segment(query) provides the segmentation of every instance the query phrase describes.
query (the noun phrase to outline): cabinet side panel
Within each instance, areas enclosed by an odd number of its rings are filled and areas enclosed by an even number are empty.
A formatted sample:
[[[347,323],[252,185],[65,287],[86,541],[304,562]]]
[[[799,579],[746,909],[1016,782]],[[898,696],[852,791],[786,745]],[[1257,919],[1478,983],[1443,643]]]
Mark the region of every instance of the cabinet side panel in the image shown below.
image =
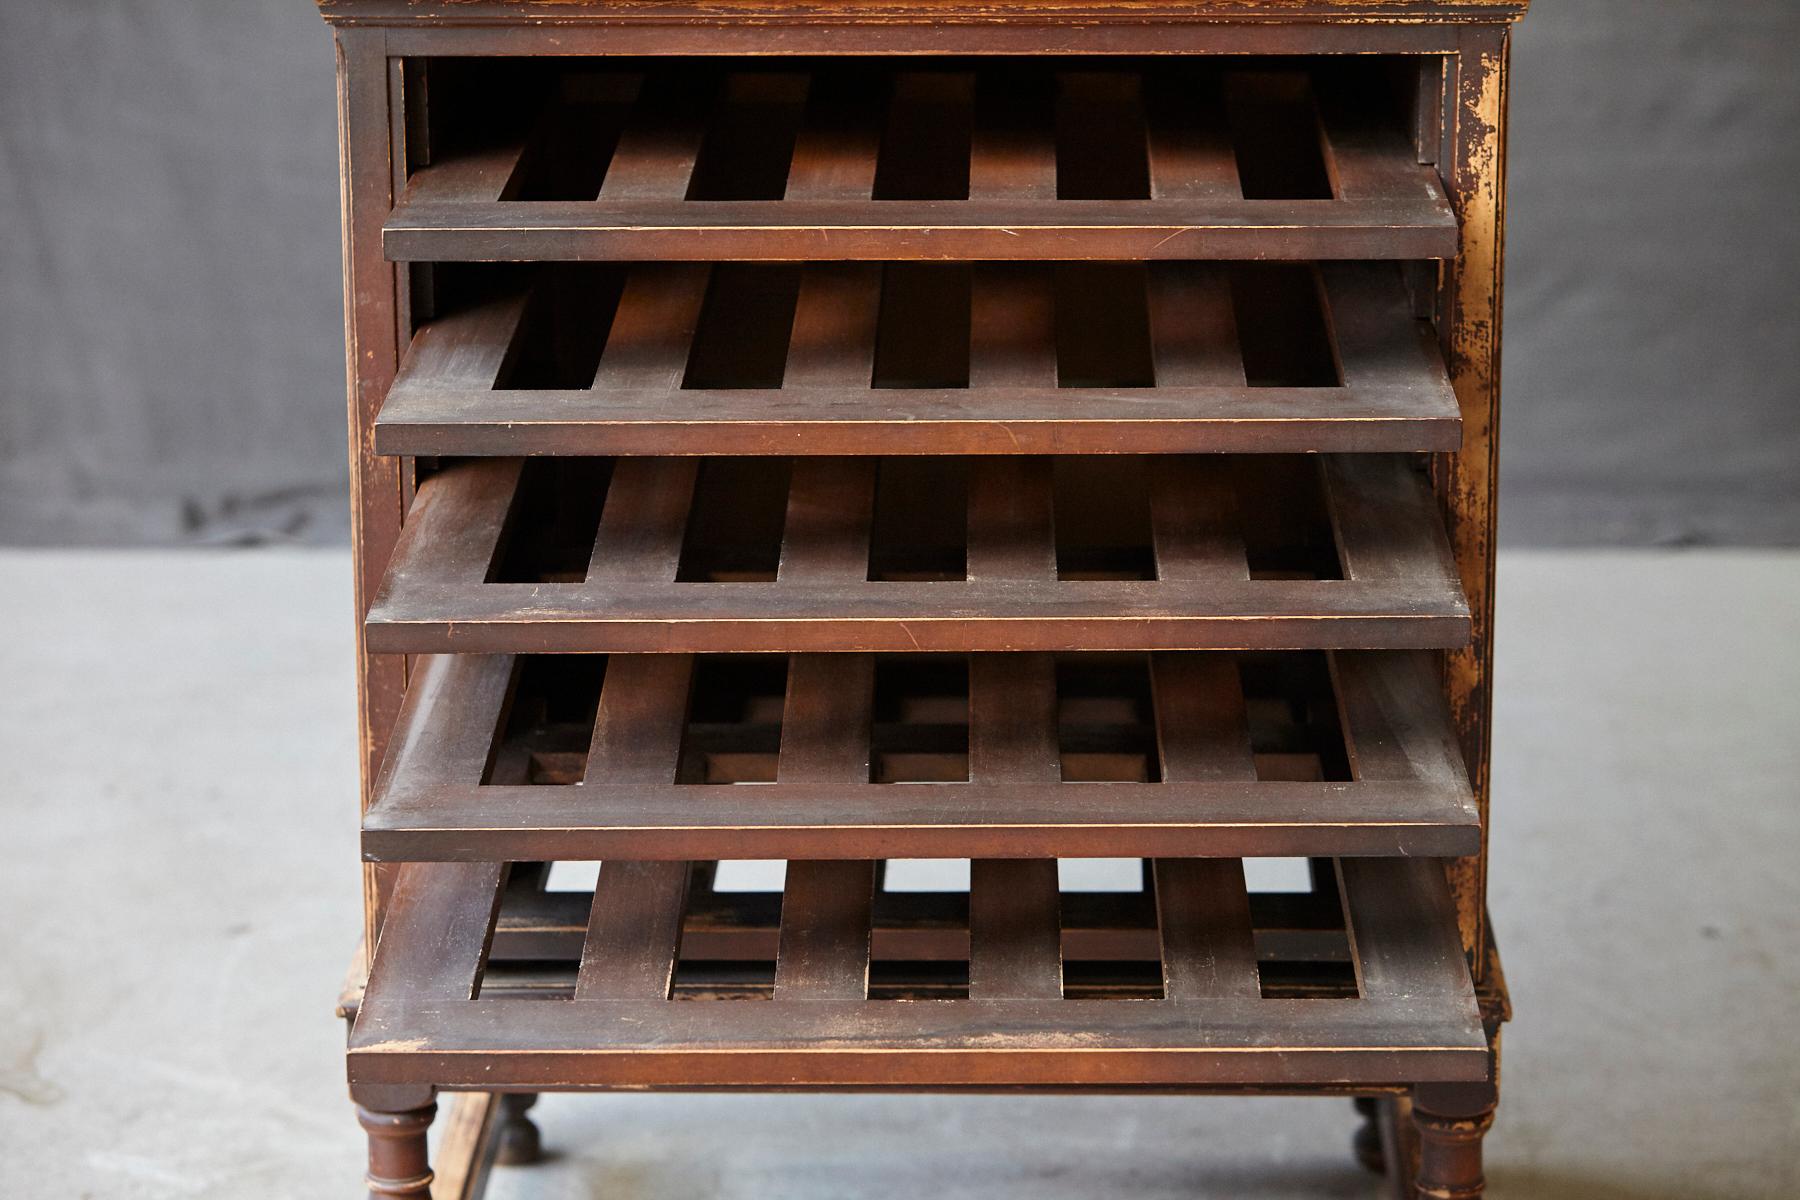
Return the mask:
[[[1484,831],[1482,855],[1454,862],[1450,874],[1464,947],[1472,955],[1478,982],[1484,975],[1486,854],[1489,805],[1494,560],[1500,373],[1506,83],[1510,30],[1505,25],[1462,29],[1459,52],[1447,60],[1444,76],[1444,146],[1440,156],[1447,192],[1462,226],[1461,250],[1445,274],[1440,299],[1440,334],[1463,421],[1463,445],[1460,454],[1437,456],[1434,475],[1472,617],[1473,643],[1447,656],[1447,683],[1451,709],[1472,777]]]
[[[388,68],[383,30],[346,28],[336,32],[347,368],[350,500],[353,546],[361,790],[364,808],[404,691],[406,663],[401,656],[368,654],[364,646],[363,619],[396,542],[403,512],[400,460],[374,454],[373,421],[397,367],[399,350],[398,273],[382,256],[381,229],[392,202],[393,169]],[[365,947],[374,946],[383,882],[380,868],[364,867]]]

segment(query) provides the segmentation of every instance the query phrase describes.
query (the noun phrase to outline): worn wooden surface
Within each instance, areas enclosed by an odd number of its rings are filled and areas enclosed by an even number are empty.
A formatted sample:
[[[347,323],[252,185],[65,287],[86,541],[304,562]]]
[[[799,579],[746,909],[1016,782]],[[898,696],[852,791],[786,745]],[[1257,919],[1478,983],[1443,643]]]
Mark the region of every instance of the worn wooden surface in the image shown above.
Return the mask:
[[[704,517],[710,481],[690,460],[626,460],[611,471],[595,526],[579,529],[574,544],[510,574],[496,562],[522,487],[519,460],[479,460],[450,469],[424,483],[366,627],[371,647],[393,652],[734,652],[1376,647],[1431,648],[1461,645],[1468,617],[1451,558],[1423,480],[1403,462],[1375,456],[1346,456],[1292,465],[1199,458],[1117,463],[1108,479],[1120,488],[1122,508],[1075,489],[1084,476],[1066,471],[1060,497],[1048,486],[1032,498],[1054,569],[1035,578],[986,578],[973,563],[984,538],[1018,550],[1032,534],[980,500],[1008,460],[975,460],[942,478],[940,497],[966,495],[967,531],[945,530],[950,563],[910,578],[871,578],[869,570],[826,581],[775,578],[744,555],[770,555],[786,530],[728,527],[728,544],[709,555]],[[660,537],[665,547],[657,577],[570,577],[538,563],[601,561],[612,538]],[[873,533],[875,460],[842,462],[865,480],[859,515],[832,533],[856,561],[871,563],[885,552]],[[1220,572],[1202,589],[1145,565],[1146,559],[1212,558]],[[737,467],[730,479],[773,491],[772,504],[782,505],[783,463]],[[1284,568],[1257,576],[1245,562],[1247,541],[1285,556]],[[1222,507],[1195,509],[1199,495],[1222,496]]]
[[[1439,329],[1465,425],[1462,451],[1439,458],[1433,467],[1463,587],[1472,609],[1472,642],[1446,656],[1449,697],[1486,826],[1489,794],[1497,470],[1499,448],[1500,348],[1504,229],[1506,67],[1511,33],[1502,25],[1464,31],[1460,53],[1445,63],[1441,161],[1463,231],[1458,259],[1444,276],[1439,298]],[[1478,981],[1484,976],[1486,853],[1460,860],[1450,869],[1465,949],[1471,956]]]
[[[754,1000],[727,979],[684,984],[687,967],[667,967],[674,990],[649,999],[546,1001],[558,985],[531,972],[509,986],[485,964],[504,882],[496,867],[461,864],[415,864],[404,867],[389,920],[407,944],[436,947],[429,967],[379,955],[352,1036],[352,1085],[375,1087],[428,1076],[445,1086],[530,1089],[632,1086],[994,1086],[1016,1084],[1155,1086],[1387,1082],[1486,1077],[1487,1049],[1465,964],[1456,943],[1442,872],[1433,860],[1346,860],[1327,896],[1338,896],[1352,980],[1293,984],[1284,995],[1270,975],[1254,995],[1185,988],[1159,999],[1068,998],[1073,982],[1030,988],[1003,973],[990,984],[982,956],[996,954],[1008,973],[1032,970],[1017,957],[1023,927],[1011,927],[990,944],[973,891],[967,903],[967,996],[906,1005],[890,983],[877,998]],[[1178,979],[1194,976],[1187,954],[1213,960],[1219,953],[1202,928],[1188,924],[1160,943]],[[1176,893],[1159,900],[1160,919],[1169,920]],[[914,987],[934,994],[929,970]],[[1234,944],[1244,931],[1234,925],[1222,945]],[[685,951],[669,945],[672,963]]]
[[[533,291],[485,301],[421,327],[376,420],[376,449],[383,454],[456,455],[579,454],[921,454],[1449,451],[1461,445],[1460,413],[1428,326],[1410,319],[1410,301],[1397,268],[1357,264],[1276,276],[1183,262],[1131,273],[985,267],[948,278],[948,308],[908,295],[906,275],[871,265],[770,268],[768,282],[779,289],[795,273],[786,361],[772,387],[764,371],[692,384],[689,362],[708,351],[694,340],[709,293],[750,319],[763,294],[734,293],[702,267],[647,265],[625,274],[616,308],[594,312],[587,334],[595,357],[528,365],[507,352],[543,336],[554,294],[575,282],[546,277]],[[1311,375],[1253,353],[1248,369],[1237,325],[1266,320],[1272,305],[1297,300],[1313,311],[1326,373]],[[1139,320],[1103,362],[1055,319],[1058,292],[1069,320],[1082,314],[1075,287]],[[1001,337],[1017,343],[1017,372],[976,386],[987,344]],[[898,362],[892,344],[910,328],[953,347],[949,354]],[[1060,383],[1059,360],[1067,362],[1074,385]],[[1148,374],[1129,351],[1148,349]]]
[[[325,0],[340,45],[352,447],[366,778],[398,729],[364,833],[370,855],[448,859],[369,876],[370,944],[398,877],[350,1058],[384,1188],[421,1195],[423,1104],[437,1087],[931,1087],[1393,1090],[1419,1084],[1419,1194],[1475,1197],[1506,997],[1483,913],[1507,25],[1525,4],[1482,0],[1222,0],[726,4]],[[1306,754],[1249,737],[1273,697],[1231,687],[1231,656],[1206,649],[1339,650],[1310,698],[1342,719],[1335,751]],[[887,855],[974,855],[969,894],[948,906],[883,891]],[[1145,891],[1098,901],[1057,891],[1053,854],[1145,856]],[[1245,893],[1238,854],[1313,853],[1316,899],[1287,908]],[[708,858],[728,852],[790,858],[786,897],[720,900]],[[1142,689],[1067,685],[1077,650],[1155,651]],[[613,855],[580,911],[541,891],[542,859]],[[536,56],[614,60],[558,63],[548,106],[505,85],[504,62]],[[1406,129],[1344,102],[1401,81],[1416,92]],[[1265,69],[1167,55],[1345,55]],[[590,260],[479,282],[484,260]],[[818,55],[971,55],[959,62],[831,64]],[[1287,268],[1150,263],[1178,258],[1301,259]],[[494,1128],[467,1116],[458,1137],[478,1166]],[[1051,462],[1022,454],[1111,455],[1125,473]],[[681,60],[727,53],[784,59],[779,70]],[[1414,1151],[1389,1122],[1388,1165],[1404,1180]],[[1262,462],[1129,457],[1146,453],[1254,452]],[[688,655],[748,650],[790,655],[775,666]],[[1087,56],[1025,71],[982,56]],[[418,55],[492,55],[442,76]],[[999,455],[912,468],[878,456]],[[1306,264],[1345,258],[1411,261],[1404,268]],[[1418,55],[1410,75],[1358,55]],[[608,652],[552,669],[531,654]],[[1434,499],[1404,453],[1429,454]],[[407,658],[429,652],[406,702]],[[445,1186],[479,1191],[478,1169]]]
[[[833,21],[860,25],[899,21],[943,23],[1075,24],[1111,19],[1145,22],[1190,21],[1248,23],[1266,22],[1425,23],[1507,20],[1523,14],[1530,0],[1200,0],[1196,3],[1170,4],[1147,0],[1026,0],[1009,3],[968,0],[883,0],[877,1],[816,0],[772,6],[764,0],[710,0],[705,5],[649,0],[395,0],[320,0],[320,10],[327,20],[344,23],[413,24],[435,27],[460,24],[511,25],[517,24],[744,21],[760,25],[782,20],[801,22]]]
[[[1237,665],[1230,655],[1166,654],[1107,667],[1130,671],[1155,691],[1153,711],[1140,713],[1127,678],[1113,692],[1063,697],[1068,718],[1059,730],[1053,662],[1045,657],[1045,702],[1031,711],[1018,687],[994,682],[1017,668],[1013,656],[977,656],[967,661],[970,695],[930,700],[947,711],[930,723],[874,718],[876,668],[868,655],[795,656],[788,667],[786,712],[736,726],[690,722],[688,714],[729,699],[698,694],[687,656],[619,657],[608,662],[591,729],[545,726],[504,736],[506,718],[540,702],[506,656],[454,655],[428,658],[400,721],[396,744],[364,826],[364,852],[375,859],[684,859],[732,856],[783,858],[1456,854],[1479,844],[1472,801],[1428,656],[1341,652],[1333,656],[1336,697],[1308,695],[1303,686],[1246,700]],[[1044,740],[1049,773],[981,759],[997,731]],[[1322,728],[1266,726],[1261,716],[1273,704],[1312,705]],[[837,773],[810,765],[828,751],[853,760]],[[1254,755],[1246,704],[1254,702],[1264,755]],[[821,713],[834,718],[828,743],[813,731]],[[755,788],[719,786],[719,780],[771,778]],[[1077,706],[1119,710],[1082,718]],[[585,754],[551,748],[588,745]]]

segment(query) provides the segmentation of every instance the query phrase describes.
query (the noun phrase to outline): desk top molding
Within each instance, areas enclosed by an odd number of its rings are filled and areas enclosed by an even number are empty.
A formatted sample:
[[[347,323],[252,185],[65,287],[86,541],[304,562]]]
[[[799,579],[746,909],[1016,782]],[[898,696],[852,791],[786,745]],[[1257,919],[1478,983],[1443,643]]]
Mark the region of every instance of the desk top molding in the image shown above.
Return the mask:
[[[1524,14],[1531,0],[1190,0],[1016,0],[1007,4],[986,0],[605,0],[317,0],[323,17],[332,24],[383,26],[447,25],[824,24],[945,24],[956,25],[1066,23],[1284,23],[1395,24],[1511,22]]]

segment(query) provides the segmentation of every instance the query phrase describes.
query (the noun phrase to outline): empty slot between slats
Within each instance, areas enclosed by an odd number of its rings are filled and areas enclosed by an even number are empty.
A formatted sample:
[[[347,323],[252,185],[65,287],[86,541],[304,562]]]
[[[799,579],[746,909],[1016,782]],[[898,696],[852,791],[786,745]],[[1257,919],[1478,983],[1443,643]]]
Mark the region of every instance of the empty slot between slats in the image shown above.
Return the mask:
[[[611,459],[535,458],[524,462],[487,580],[493,583],[579,582],[585,579],[611,475]]]
[[[487,785],[529,785],[574,786],[582,783],[608,657],[596,656],[522,656],[515,661],[507,703],[503,706],[481,782]]]
[[[682,387],[691,389],[778,388],[782,383],[802,273],[798,265],[777,265],[724,263],[713,268],[686,366]]]
[[[969,386],[971,268],[965,264],[894,263],[883,268],[872,386],[876,388],[961,388]]]
[[[1109,457],[1061,457],[1055,460],[1053,475],[1057,577],[1062,580],[1152,580],[1156,578],[1147,483],[1141,463]]]
[[[1312,870],[1312,860],[1298,857],[1274,858],[1276,857],[1244,859],[1243,868],[1249,893],[1253,896],[1310,896],[1315,890],[1315,877]]]
[[[1231,270],[1232,297],[1247,384],[1252,387],[1334,387],[1342,382],[1324,308],[1324,297],[1315,268],[1306,264],[1236,263]]]
[[[1137,858],[1066,858],[1058,860],[1058,885],[1066,906],[1070,895],[1097,894],[1118,897],[1142,894],[1146,887],[1145,860]],[[1069,913],[1064,920],[1065,929],[1078,924]]]
[[[702,657],[695,662],[693,683],[675,781],[686,784],[713,784],[772,783],[776,780],[787,683],[788,662],[785,656]]]
[[[967,463],[964,459],[908,456],[882,459],[878,468],[868,578],[880,581],[960,581],[967,577]]]
[[[728,77],[712,121],[701,144],[686,198],[690,200],[778,200],[784,197],[794,147],[804,109],[807,79],[802,74],[745,72]]]
[[[1228,72],[1225,85],[1226,106],[1244,198],[1249,199],[1330,199],[1334,196],[1325,158],[1323,133],[1307,76],[1298,72],[1267,71]]]
[[[1156,783],[1160,778],[1148,661],[1143,655],[1117,656],[1094,655],[1060,659],[1056,669],[1059,755],[1062,781]]]
[[[791,465],[788,459],[745,458],[708,458],[700,468],[676,580],[680,582],[719,582],[774,581],[778,571]]]
[[[642,80],[640,76],[620,73],[574,74],[562,79],[523,152],[502,198],[523,201],[594,200],[597,196]]]
[[[974,76],[964,72],[907,71],[894,76],[877,161],[873,194],[874,200],[960,200],[968,198]]]
[[[1147,273],[1143,264],[1059,264],[1055,269],[1056,349],[1059,387],[1138,388],[1154,386],[1155,380],[1148,308]]]
[[[616,267],[602,264],[557,264],[544,270],[534,285],[493,386],[498,390],[585,389],[593,382],[618,304],[625,277]]]
[[[967,782],[969,778],[969,676],[967,659],[952,657],[915,658],[882,656],[876,660],[870,772],[874,783]]]
[[[1325,655],[1315,652],[1278,654],[1242,654],[1237,661],[1242,681],[1256,775],[1259,781],[1336,782],[1353,778]]]
[[[1057,198],[1068,200],[1102,200],[1147,199],[1150,195],[1147,132],[1139,78],[1133,74],[1072,72],[1059,75],[1055,105],[1057,180]]]

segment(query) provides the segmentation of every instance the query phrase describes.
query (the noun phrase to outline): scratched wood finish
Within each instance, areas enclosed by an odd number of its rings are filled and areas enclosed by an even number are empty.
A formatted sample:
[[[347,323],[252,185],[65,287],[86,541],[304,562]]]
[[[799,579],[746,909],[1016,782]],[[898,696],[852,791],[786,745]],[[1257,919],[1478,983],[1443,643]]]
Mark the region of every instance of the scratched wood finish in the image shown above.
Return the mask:
[[[1203,59],[1141,73],[1117,70],[1103,77],[1048,72],[1042,88],[1012,72],[996,80],[971,72],[932,79],[937,103],[907,105],[911,72],[863,66],[850,76],[870,100],[862,105],[815,77],[836,71],[795,62],[787,74],[686,75],[677,89],[614,74],[574,83],[577,92],[635,93],[635,101],[599,106],[586,120],[617,114],[616,144],[596,193],[522,195],[521,177],[535,156],[530,130],[515,143],[446,156],[413,172],[386,225],[385,252],[396,260],[790,260],[1173,259],[1207,257],[1386,259],[1448,257],[1457,249],[1456,225],[1435,172],[1418,164],[1400,131],[1370,126],[1350,107],[1308,90],[1302,73],[1209,72]],[[1257,90],[1295,91],[1308,117],[1290,152],[1316,155],[1329,174],[1317,189],[1237,185],[1235,166],[1277,134],[1261,126],[1246,132],[1194,97],[1216,85],[1227,95],[1253,93],[1234,107],[1255,107]],[[967,161],[940,185],[883,190],[883,147],[917,121],[934,130],[959,118],[973,126]],[[1069,102],[1086,111],[1110,106],[1117,117],[1087,138],[1051,135]],[[720,181],[704,167],[742,113],[740,179]],[[983,192],[974,182],[990,166],[1004,176],[1043,176],[1054,184],[1042,192]],[[1106,148],[1131,141],[1149,146],[1138,183],[1123,179]],[[992,164],[978,162],[999,119],[1009,135],[1040,133]],[[1178,94],[1171,137],[1151,96],[1165,82]],[[805,184],[826,171],[847,181],[824,195]],[[553,102],[537,129],[564,121]],[[852,111],[863,117],[863,136],[844,124]],[[1217,187],[1193,187],[1203,177],[1217,177]]]
[[[426,1194],[424,1133],[435,1088],[659,1087],[1415,1091],[1416,1140],[1392,1131],[1395,1179],[1425,1195],[1476,1197],[1507,998],[1484,913],[1507,51],[1517,0],[1036,0],[1000,9],[952,0],[670,2],[323,0],[338,37],[362,725],[369,836],[436,856],[466,833],[515,839],[368,875],[368,944],[393,906],[360,1016],[351,1072],[382,1194]],[[954,564],[929,535],[957,505],[896,510],[886,464],[861,471],[854,456],[1214,454],[1356,454],[1320,463],[1317,511],[1298,516],[1230,471],[1147,468],[1141,503],[1080,472],[1072,493],[1037,459],[969,470]],[[1242,743],[1271,697],[1231,691],[1224,649],[1332,650],[1328,701],[1344,721],[1338,778],[1296,777],[1298,756]],[[895,726],[880,652],[927,648],[965,662],[967,745]],[[592,715],[559,718],[587,747],[517,746],[505,705],[556,674],[525,654],[608,652]],[[707,562],[770,503],[747,491],[736,523],[705,497],[717,455],[790,457],[767,561]],[[713,343],[743,269],[791,273],[793,305],[755,322],[786,354],[733,350],[763,372],[748,384]],[[544,105],[493,89],[481,139],[458,130],[477,111],[427,56],[530,64],[560,82]],[[787,655],[776,697],[751,696],[745,727],[705,726],[721,652]],[[725,899],[709,887],[726,828],[791,861],[786,895]],[[880,855],[974,854],[970,893],[949,903],[886,893]],[[1143,892],[1100,898],[1057,893],[1052,853],[1145,856]],[[1079,650],[1150,651],[1146,699],[1062,689]],[[1312,853],[1316,896],[1297,907],[1245,892],[1238,853]],[[1285,260],[1313,281],[1316,312],[1244,304],[1243,268],[1193,259]],[[581,268],[622,278],[618,310],[581,329],[553,273]],[[543,894],[541,861],[572,847],[610,860],[593,895]],[[905,139],[965,122],[965,157],[906,176]],[[1078,714],[1139,705],[1133,744],[1101,743]],[[967,322],[966,332],[895,338],[908,302]],[[698,822],[670,807],[688,792],[767,798],[775,820],[712,800]],[[1398,84],[1418,93],[1401,124],[1346,101]],[[634,456],[537,480],[517,456]],[[1247,133],[1242,98],[1301,114],[1280,136]],[[892,844],[878,794],[931,794]],[[967,273],[962,301],[904,275],[918,269]],[[522,383],[547,318],[559,368]],[[479,1192],[478,1135],[445,1186]],[[1324,364],[1303,379],[1270,375],[1269,355]],[[1414,468],[1387,454],[1428,454],[1437,515]],[[1125,536],[1106,526],[1136,502],[1147,527]],[[607,489],[587,529],[581,478]],[[1244,827],[1220,820],[1225,797],[1253,814]],[[968,338],[962,367],[931,349]],[[1259,149],[1293,160],[1259,177]],[[594,189],[545,187],[544,168]],[[992,79],[1028,82],[996,105]]]
[[[735,786],[677,781],[687,713],[712,706],[695,691],[688,657],[613,658],[598,697],[598,724],[586,759],[540,784],[495,781],[489,769],[506,709],[516,692],[516,663],[508,656],[450,655],[425,659],[364,827],[364,853],[376,860],[692,859],[737,856],[781,858],[1459,854],[1479,844],[1475,812],[1428,654],[1340,651],[1331,657],[1334,697],[1351,779],[1282,778],[1282,761],[1265,755],[1259,779],[1237,665],[1230,654],[1163,654],[1137,666],[1154,679],[1154,713],[1113,733],[1082,727],[1076,705],[1110,702],[1106,697],[1063,697],[1067,737],[1059,739],[1057,696],[1050,674],[1035,734],[1046,748],[1041,766],[994,757],[995,740],[1017,735],[1024,700],[1017,686],[1000,686],[1020,655],[976,656],[967,662],[972,688],[966,728],[873,723],[874,671],[867,655],[796,656],[789,666],[788,710],[775,728],[749,727],[721,753],[780,752],[774,782]],[[881,745],[941,756],[966,735],[970,758],[959,780],[878,781],[872,766]],[[1155,744],[1165,765],[1159,782],[1134,782],[1144,760],[1128,753],[1135,742]],[[627,707],[641,715],[621,738],[605,729]],[[843,759],[841,767],[806,769],[826,748]],[[1291,693],[1256,697],[1257,704],[1310,702]],[[832,721],[830,741],[822,747],[816,723]]]
[[[986,1086],[1055,1082],[1101,1086],[1181,1086],[1457,1080],[1484,1076],[1487,1048],[1466,967],[1458,950],[1442,870],[1434,860],[1349,860],[1340,865],[1342,911],[1356,980],[1349,993],[1313,999],[1184,988],[1160,999],[1073,999],[1056,990],[1023,997],[1003,985],[986,998],[971,994],[921,1006],[839,991],[837,998],[593,1000],[483,982],[486,949],[504,888],[496,869],[454,864],[409,864],[388,920],[407,944],[442,947],[436,965],[411,978],[379,965],[358,1012],[349,1054],[353,1090],[428,1076],[445,1085],[514,1088]],[[1204,925],[1188,923],[1180,937],[1163,940],[1176,979],[1194,976],[1184,956],[1217,956]],[[1186,896],[1176,889],[1160,911],[1170,921]],[[1222,930],[1228,944],[1240,944],[1245,930]],[[866,922],[854,944],[868,944]]]
[[[545,314],[547,288],[486,300],[421,327],[375,422],[377,452],[410,455],[801,454],[925,454],[1450,451],[1461,445],[1460,415],[1429,326],[1411,318],[1411,302],[1398,269],[1375,264],[1328,265],[1314,277],[1320,326],[1329,330],[1338,371],[1326,381],[1248,384],[1233,311],[1231,272],[1212,264],[1163,264],[1128,284],[1118,301],[1147,309],[1155,379],[1116,386],[1058,384],[1055,321],[1020,331],[1044,367],[1027,376],[1041,383],[941,386],[899,385],[875,373],[881,321],[917,320],[928,313],[883,311],[883,273],[879,265],[812,265],[800,277],[785,371],[778,387],[688,383],[695,327],[708,295],[708,271],[665,264],[630,269],[617,306],[587,333],[599,362],[577,386],[515,383],[508,375],[509,349],[525,343]],[[1055,273],[1045,265],[1018,276],[978,267],[969,283],[976,306],[1026,291],[1016,313],[1051,300]],[[809,365],[824,351],[847,357],[849,369],[821,377]],[[967,343],[971,330],[958,324],[944,334]]]
[[[1247,648],[1441,648],[1463,643],[1468,616],[1426,484],[1405,463],[1378,455],[1325,459],[1318,468],[1343,578],[1255,578],[1244,568],[1240,526],[1223,514],[1217,531],[1191,520],[1180,498],[1227,468],[1206,457],[1144,464],[1153,480],[1173,473],[1176,482],[1150,496],[1149,539],[1164,569],[1151,579],[983,577],[972,564],[962,578],[925,581],[866,578],[681,581],[677,569],[685,529],[679,497],[693,494],[692,460],[626,460],[607,488],[593,557],[601,560],[607,539],[655,495],[674,498],[661,534],[670,544],[661,577],[620,581],[591,575],[579,581],[488,582],[489,568],[513,510],[520,460],[480,460],[453,467],[422,485],[388,576],[369,613],[366,636],[372,648],[396,652],[734,652]],[[969,555],[985,539],[1024,536],[972,500],[1007,460],[978,460],[969,467]],[[1236,554],[1238,566],[1199,589],[1172,576],[1165,565],[1181,557]],[[1241,511],[1281,502],[1276,492],[1239,499]],[[1033,500],[1047,525],[1053,500],[1047,490]],[[873,474],[875,462],[857,458],[844,469]]]

